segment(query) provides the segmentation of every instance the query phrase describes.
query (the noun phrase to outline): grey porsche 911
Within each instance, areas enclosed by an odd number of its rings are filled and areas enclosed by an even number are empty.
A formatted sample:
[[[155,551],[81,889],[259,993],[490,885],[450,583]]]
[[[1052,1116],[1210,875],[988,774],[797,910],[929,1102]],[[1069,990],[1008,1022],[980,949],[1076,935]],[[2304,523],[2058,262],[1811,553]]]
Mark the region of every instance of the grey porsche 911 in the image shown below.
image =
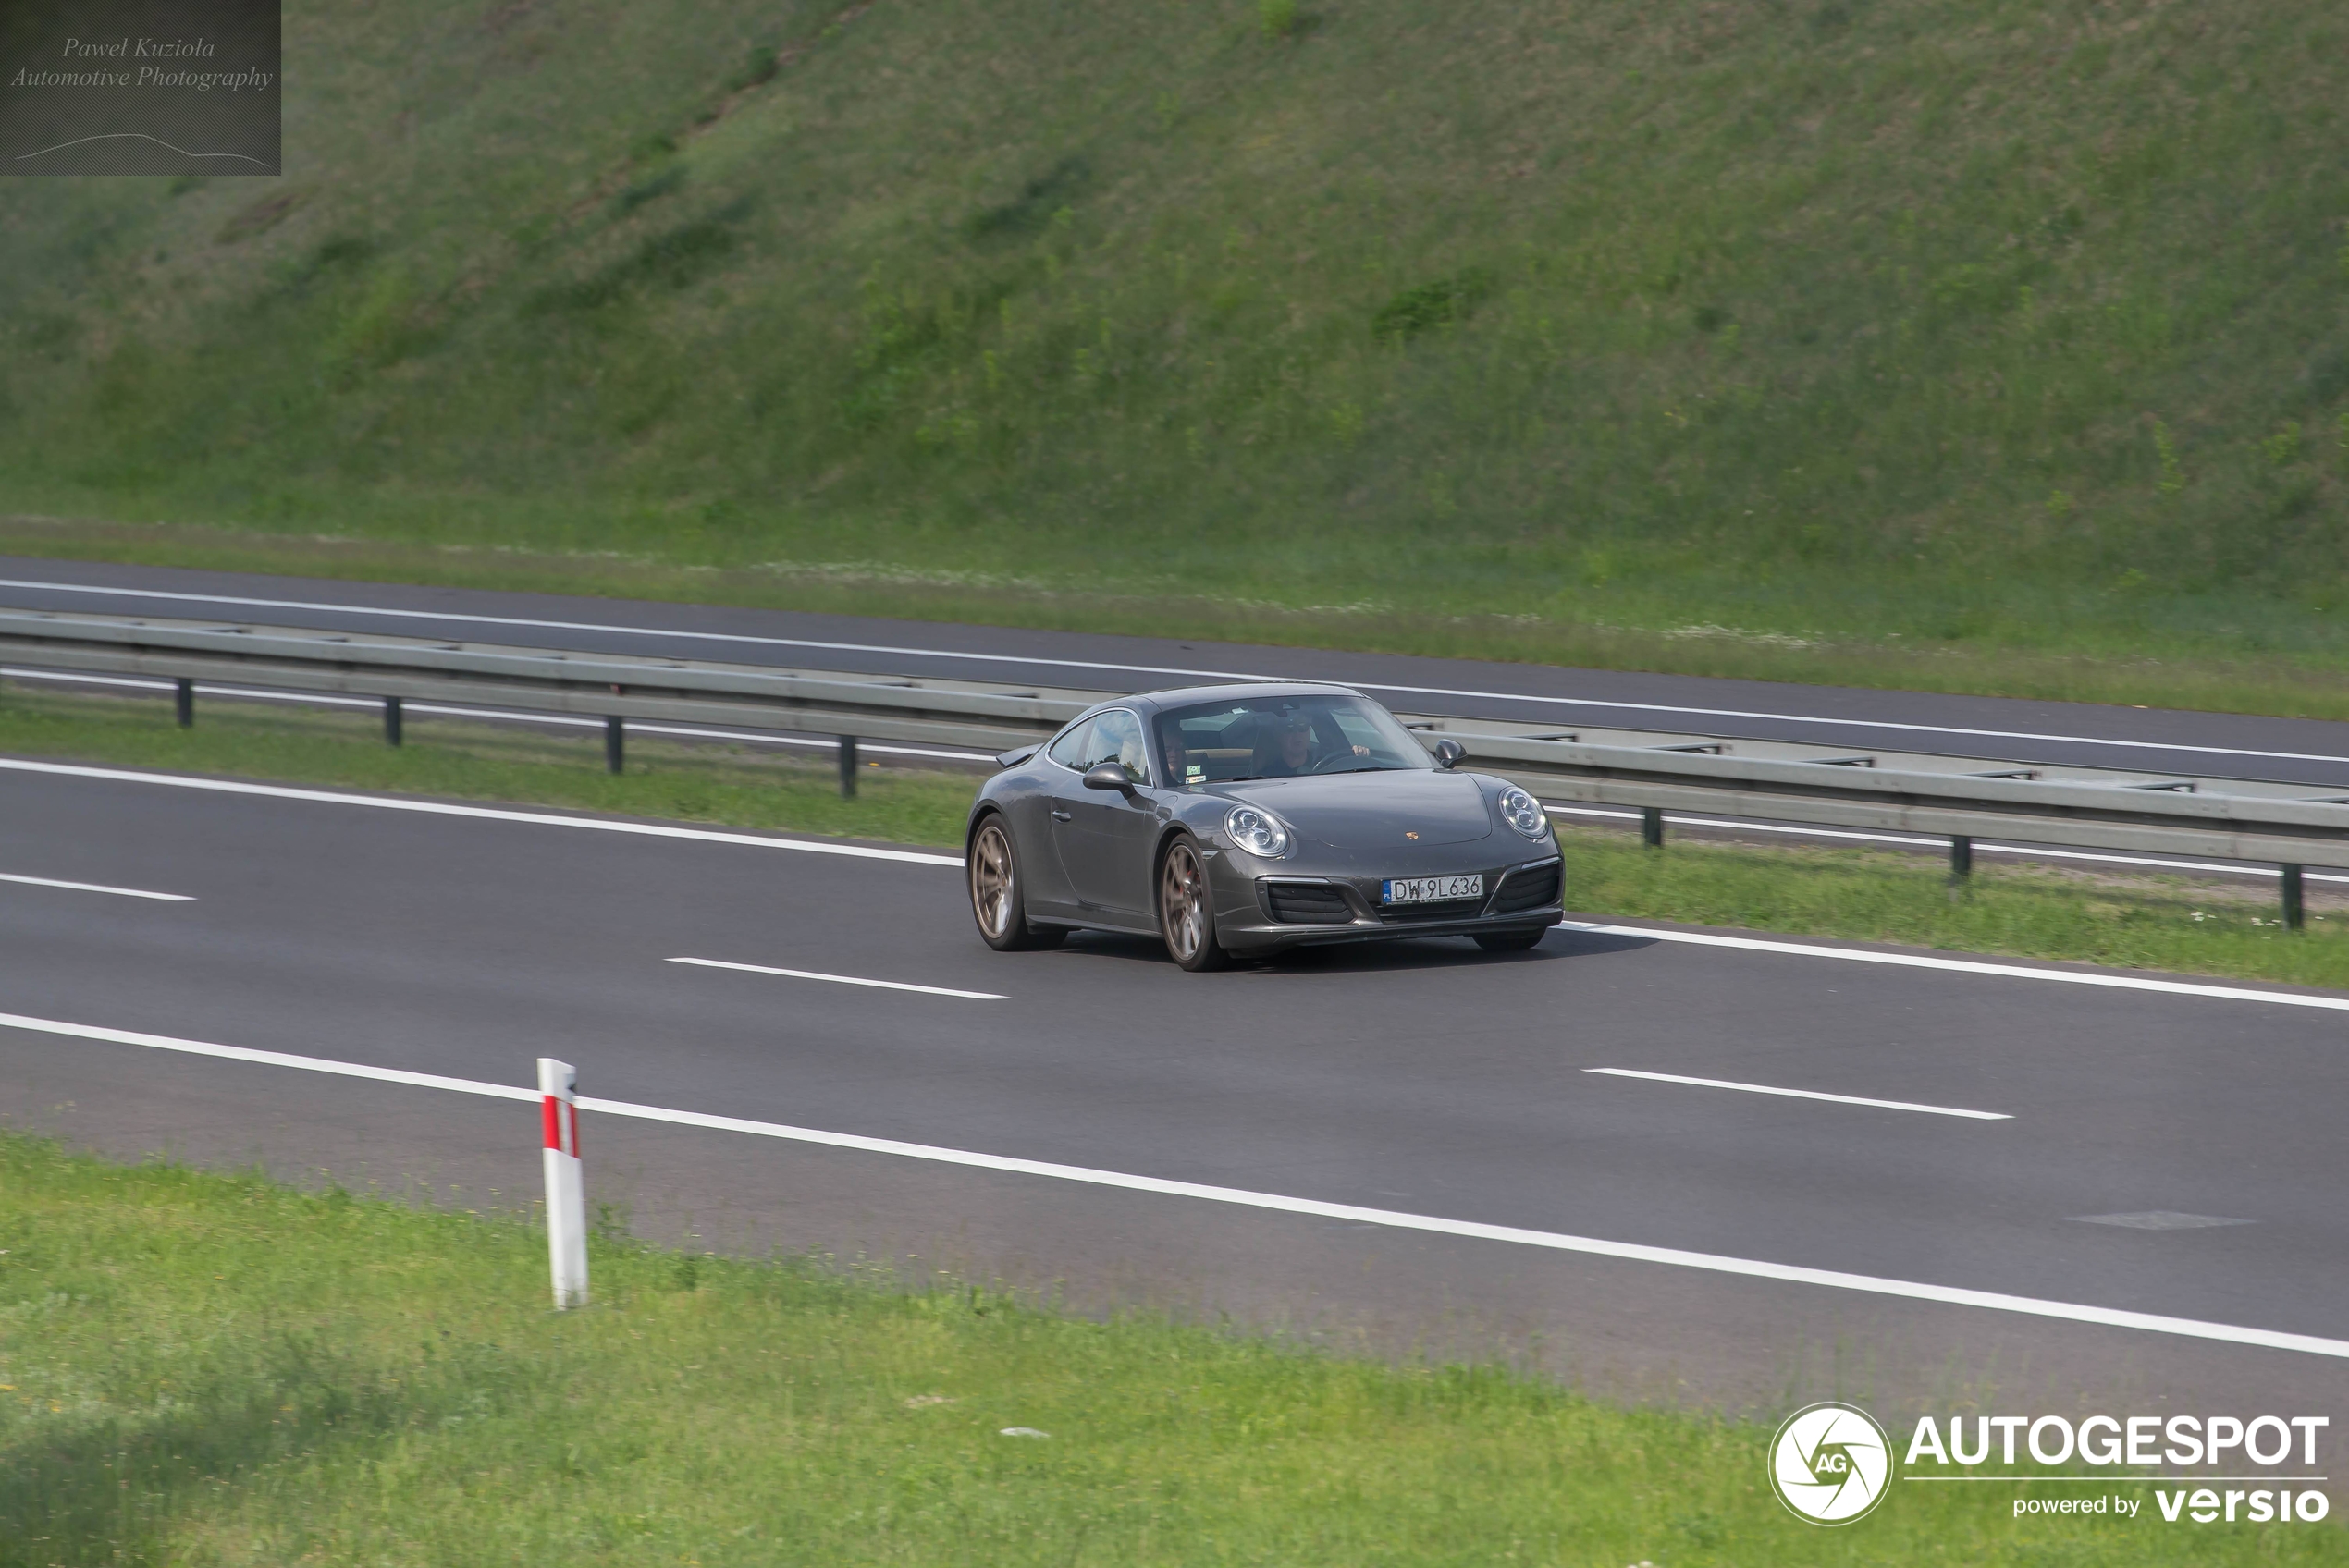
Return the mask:
[[[1160,935],[1177,963],[1195,972],[1300,945],[1464,935],[1492,952],[1530,949],[1563,916],[1561,856],[1544,809],[1527,791],[1502,779],[1454,769],[1464,754],[1457,741],[1439,741],[1434,756],[1384,708],[1354,691],[1328,685],[1248,684],[1163,692],[1117,700],[1087,711],[1049,741],[1005,753],[975,802],[966,830],[967,890],[981,936],[1000,951],[1054,946],[1080,927]]]

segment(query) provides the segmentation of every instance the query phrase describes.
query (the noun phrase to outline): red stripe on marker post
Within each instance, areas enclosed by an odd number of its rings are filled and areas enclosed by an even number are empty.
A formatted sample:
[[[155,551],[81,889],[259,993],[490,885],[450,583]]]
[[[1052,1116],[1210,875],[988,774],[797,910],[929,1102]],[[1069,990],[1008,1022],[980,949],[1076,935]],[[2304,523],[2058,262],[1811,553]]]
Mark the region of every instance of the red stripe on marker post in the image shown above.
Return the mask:
[[[584,1305],[588,1296],[583,1169],[580,1158],[575,1097],[576,1069],[553,1059],[538,1059],[539,1087],[542,1095],[542,1158],[546,1181],[546,1205],[553,1294],[558,1310]]]
[[[543,1148],[579,1158],[580,1152],[576,1108],[574,1104],[553,1094],[546,1094],[542,1099]]]

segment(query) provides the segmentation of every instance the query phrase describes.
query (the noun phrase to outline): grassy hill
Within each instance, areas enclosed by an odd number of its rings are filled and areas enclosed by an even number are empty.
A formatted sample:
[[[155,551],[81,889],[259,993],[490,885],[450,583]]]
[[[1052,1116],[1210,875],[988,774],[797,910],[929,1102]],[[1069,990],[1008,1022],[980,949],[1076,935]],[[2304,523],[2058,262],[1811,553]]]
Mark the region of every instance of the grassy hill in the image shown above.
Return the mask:
[[[2348,14],[2318,0],[2107,5],[1975,0],[1661,0],[1642,7],[1477,0],[1176,0],[1143,6],[770,0],[290,0],[286,178],[7,180],[0,196],[0,510],[496,551],[463,572],[567,551],[707,569],[700,592],[882,608],[1960,684],[2062,685],[1999,657],[2172,660],[2184,690],[2220,667],[2301,672],[2318,709],[2349,663]],[[88,534],[89,549],[202,555]]]

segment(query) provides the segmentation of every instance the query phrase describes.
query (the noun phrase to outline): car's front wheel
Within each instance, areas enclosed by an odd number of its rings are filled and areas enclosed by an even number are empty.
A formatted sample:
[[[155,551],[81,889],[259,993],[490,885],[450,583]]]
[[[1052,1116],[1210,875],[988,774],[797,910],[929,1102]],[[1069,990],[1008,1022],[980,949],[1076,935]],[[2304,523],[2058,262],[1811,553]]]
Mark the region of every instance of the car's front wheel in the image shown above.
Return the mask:
[[[1057,947],[1067,935],[1062,927],[1031,927],[1026,918],[1024,889],[1016,851],[1001,816],[990,815],[974,834],[966,862],[966,874],[974,914],[983,939],[999,952]]]
[[[1162,933],[1171,957],[1184,969],[1194,972],[1218,970],[1228,964],[1229,955],[1216,941],[1211,891],[1207,880],[1204,859],[1195,839],[1186,836],[1174,839],[1162,859],[1159,884],[1159,910]]]

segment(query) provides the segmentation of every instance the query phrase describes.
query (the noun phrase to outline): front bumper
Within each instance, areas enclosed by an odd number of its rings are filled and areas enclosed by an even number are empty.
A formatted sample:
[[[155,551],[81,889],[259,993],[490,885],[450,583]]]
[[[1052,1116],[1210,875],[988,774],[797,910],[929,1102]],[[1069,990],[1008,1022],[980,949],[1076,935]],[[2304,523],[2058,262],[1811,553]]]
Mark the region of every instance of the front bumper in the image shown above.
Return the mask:
[[[1391,907],[1380,904],[1381,876],[1269,871],[1246,876],[1234,855],[1219,856],[1224,875],[1217,888],[1217,939],[1235,951],[1258,951],[1299,946],[1526,930],[1557,925],[1563,918],[1562,861],[1553,853],[1497,866],[1464,866],[1442,874],[1413,870],[1410,875],[1483,875],[1485,890],[1482,899]]]

